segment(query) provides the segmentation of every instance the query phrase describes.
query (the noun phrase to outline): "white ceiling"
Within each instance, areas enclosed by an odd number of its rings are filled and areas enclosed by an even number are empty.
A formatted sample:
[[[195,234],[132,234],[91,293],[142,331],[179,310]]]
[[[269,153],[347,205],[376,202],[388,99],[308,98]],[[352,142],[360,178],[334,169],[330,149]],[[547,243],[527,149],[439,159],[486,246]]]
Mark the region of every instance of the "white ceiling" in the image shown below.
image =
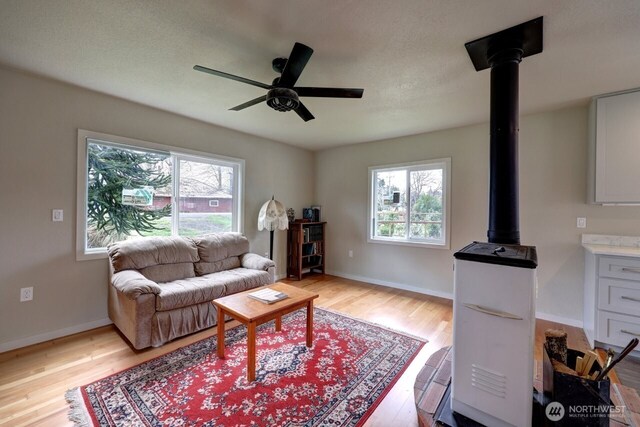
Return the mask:
[[[524,60],[520,67],[520,102],[522,114],[583,103],[591,96],[640,86],[640,0],[397,0],[279,0],[185,0],[0,0],[0,63],[229,128],[310,149],[314,149],[420,133],[487,121],[489,114],[489,71],[475,72],[463,43],[544,15],[544,52]],[[270,84],[276,75],[270,67],[273,57],[287,56],[296,40],[316,50],[296,85],[365,88],[363,99],[302,98],[304,103],[317,119],[304,123],[294,112],[278,113],[263,103],[238,112],[227,109],[266,93],[263,89],[191,70],[197,64]]]

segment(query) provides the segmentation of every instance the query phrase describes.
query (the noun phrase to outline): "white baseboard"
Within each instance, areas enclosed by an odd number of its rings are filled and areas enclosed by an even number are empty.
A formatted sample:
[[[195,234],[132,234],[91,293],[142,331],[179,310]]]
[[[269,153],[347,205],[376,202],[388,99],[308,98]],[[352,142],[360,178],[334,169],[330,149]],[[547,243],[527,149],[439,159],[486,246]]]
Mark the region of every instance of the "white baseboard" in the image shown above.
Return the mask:
[[[104,326],[108,325],[113,322],[107,318],[53,331],[0,344],[0,353],[55,339]],[[405,290],[436,297],[452,300],[454,294],[444,292],[421,288],[404,284],[379,280],[373,278],[334,271],[327,271],[327,274],[367,283]],[[583,328],[583,322],[578,320],[563,317],[541,312],[536,312],[537,318],[580,328]],[[278,275],[276,280],[280,280],[286,277],[286,275]]]
[[[112,323],[111,319],[107,318],[70,327],[49,332],[28,337],[4,343],[0,343],[0,353],[40,343],[85,331],[108,325]]]
[[[580,328],[583,328],[583,322],[579,320],[554,315],[542,312],[536,312],[536,317],[539,319],[550,321]]]
[[[398,283],[383,281],[373,278],[355,275],[335,271],[327,272],[327,274],[376,285],[381,285],[393,288],[405,290],[427,295],[453,300],[453,294],[449,293],[431,290]],[[583,328],[583,322],[576,319],[567,318],[537,311],[536,314],[536,318],[550,321],[580,328]]]
[[[418,293],[452,300],[454,294],[422,288],[404,284],[379,280],[374,278],[355,275],[334,271],[327,271],[327,274],[349,279],[377,285],[387,286],[388,287],[410,291]]]

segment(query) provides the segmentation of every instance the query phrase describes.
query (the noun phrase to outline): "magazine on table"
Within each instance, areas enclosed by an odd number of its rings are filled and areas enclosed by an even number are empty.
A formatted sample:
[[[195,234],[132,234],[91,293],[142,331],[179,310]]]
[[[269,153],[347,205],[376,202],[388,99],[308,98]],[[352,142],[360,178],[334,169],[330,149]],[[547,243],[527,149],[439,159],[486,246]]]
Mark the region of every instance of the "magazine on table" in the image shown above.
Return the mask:
[[[282,292],[277,291],[270,288],[265,288],[248,294],[249,297],[268,304],[271,304],[276,302],[288,298],[288,295]]]

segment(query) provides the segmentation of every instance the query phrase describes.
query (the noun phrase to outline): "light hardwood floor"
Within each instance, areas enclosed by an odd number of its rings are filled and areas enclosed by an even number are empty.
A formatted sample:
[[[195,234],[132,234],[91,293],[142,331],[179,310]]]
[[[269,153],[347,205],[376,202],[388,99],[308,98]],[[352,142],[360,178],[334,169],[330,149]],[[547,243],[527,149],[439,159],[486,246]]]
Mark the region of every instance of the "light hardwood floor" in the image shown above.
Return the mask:
[[[112,325],[0,354],[0,425],[70,426],[67,416],[67,403],[63,397],[67,389],[86,384],[207,337],[215,336],[216,327],[169,343],[160,348],[134,351]],[[425,338],[429,341],[369,419],[366,426],[380,426],[399,425],[405,427],[417,426],[413,392],[415,377],[430,355],[441,347],[452,344],[452,303],[448,300],[326,275],[310,275],[299,281],[283,281],[290,284],[318,292],[320,296],[315,302],[315,306],[327,308]],[[563,326],[569,335],[569,346],[578,349],[589,348],[583,333],[579,328]],[[536,343],[542,342],[545,328],[562,326],[551,322],[538,321],[536,327]],[[536,358],[540,358],[540,345],[536,344]],[[227,328],[236,326],[238,322],[228,322]]]

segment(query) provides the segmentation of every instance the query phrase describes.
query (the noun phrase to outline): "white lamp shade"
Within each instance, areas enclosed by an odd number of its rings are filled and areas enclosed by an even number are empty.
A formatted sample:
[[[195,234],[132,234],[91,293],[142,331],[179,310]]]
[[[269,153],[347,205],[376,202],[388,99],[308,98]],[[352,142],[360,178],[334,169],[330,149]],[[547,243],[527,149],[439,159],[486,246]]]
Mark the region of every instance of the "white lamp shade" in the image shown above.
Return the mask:
[[[258,221],[258,231],[266,230],[271,231],[288,229],[288,219],[285,206],[277,200],[272,199],[264,203],[259,212]]]

